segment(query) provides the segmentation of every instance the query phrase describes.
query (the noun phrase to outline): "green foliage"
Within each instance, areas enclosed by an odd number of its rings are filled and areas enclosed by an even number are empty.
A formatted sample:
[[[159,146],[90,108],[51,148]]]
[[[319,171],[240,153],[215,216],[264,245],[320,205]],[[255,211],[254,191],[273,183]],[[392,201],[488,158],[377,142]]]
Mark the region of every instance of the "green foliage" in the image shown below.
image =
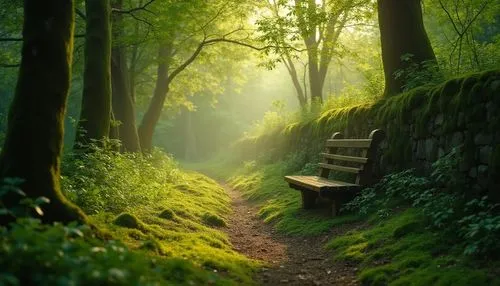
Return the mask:
[[[500,234],[500,215],[496,209],[499,205],[490,203],[487,197],[472,199],[468,199],[465,195],[463,176],[456,170],[460,159],[456,151],[440,159],[433,164],[433,171],[430,177],[416,177],[414,170],[410,170],[386,176],[380,183],[371,188],[366,189],[352,201],[345,205],[344,210],[355,211],[362,215],[368,215],[377,214],[379,218],[386,218],[391,216],[395,206],[410,206],[418,209],[425,216],[428,226],[436,231],[441,231],[449,235],[449,239],[454,238],[456,243],[462,246],[464,254],[470,255],[493,256],[500,254],[500,244],[496,239]]]
[[[401,60],[403,64],[406,68],[399,70],[394,73],[394,77],[399,80],[403,81],[403,92],[405,92],[418,87],[428,85],[436,85],[442,81],[443,79],[436,62],[432,61],[425,61],[421,63],[416,63],[413,59],[414,55],[410,54],[406,54],[401,56]]]
[[[92,238],[92,231],[86,226],[69,225],[65,226],[60,224],[50,225],[42,225],[37,219],[20,219],[9,228],[0,227],[0,264],[2,270],[0,274],[0,284],[5,285],[128,285],[143,285],[176,284],[182,285],[203,284],[208,281],[222,283],[215,275],[201,271],[187,261],[179,259],[173,259],[167,260],[140,252],[130,251],[128,247],[117,241],[104,242]]]
[[[153,202],[159,197],[161,190],[170,182],[181,177],[180,172],[174,161],[157,150],[146,156],[134,153],[121,154],[110,149],[101,149],[95,144],[91,144],[89,152],[65,156],[63,161],[62,174],[62,185],[66,195],[74,201],[88,214],[95,214],[105,211],[117,214],[123,211],[128,207],[133,207],[141,203]]]
[[[0,216],[4,216],[8,217],[12,219],[30,217],[34,215],[39,216],[43,216],[43,211],[41,207],[46,204],[50,203],[49,199],[45,197],[41,197],[34,199],[27,197],[25,193],[21,190],[20,186],[24,180],[16,178],[4,178],[0,187]],[[18,203],[12,206],[8,206],[4,203],[6,200],[15,201],[17,200]]]

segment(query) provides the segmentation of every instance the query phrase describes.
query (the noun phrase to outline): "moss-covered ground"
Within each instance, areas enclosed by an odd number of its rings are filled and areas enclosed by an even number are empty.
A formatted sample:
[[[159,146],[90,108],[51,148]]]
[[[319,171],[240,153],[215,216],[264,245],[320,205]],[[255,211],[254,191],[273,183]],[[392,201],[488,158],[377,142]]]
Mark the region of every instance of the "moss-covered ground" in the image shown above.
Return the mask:
[[[180,259],[192,264],[202,272],[210,273],[208,283],[227,284],[238,283],[251,284],[252,269],[258,264],[233,251],[226,235],[218,227],[225,226],[225,220],[229,213],[229,199],[223,189],[214,181],[200,174],[192,172],[182,172],[182,182],[176,182],[163,186],[163,193],[152,203],[136,206],[117,216],[111,213],[104,213],[91,216],[91,220],[100,228],[109,231],[113,236],[118,238],[131,248],[145,251],[156,256],[160,259]]]
[[[106,239],[92,238],[92,232],[88,227],[42,226],[34,220],[20,220],[12,229],[0,228],[0,285],[202,285],[253,285],[252,275],[259,264],[232,250],[231,244],[223,229],[230,214],[230,200],[224,189],[215,181],[199,173],[180,170],[171,158],[160,152],[147,157],[97,150],[83,156],[68,159],[64,164],[63,188],[67,196],[80,205],[89,216],[89,220]]]

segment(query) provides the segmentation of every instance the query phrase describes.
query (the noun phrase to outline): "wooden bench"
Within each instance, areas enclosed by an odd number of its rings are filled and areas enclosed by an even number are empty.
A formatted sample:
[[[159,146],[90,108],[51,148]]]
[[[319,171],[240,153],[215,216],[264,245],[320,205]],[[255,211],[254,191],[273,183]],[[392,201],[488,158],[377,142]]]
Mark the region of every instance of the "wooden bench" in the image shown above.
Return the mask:
[[[320,171],[319,176],[285,176],[285,179],[291,188],[301,191],[302,197],[302,205],[304,209],[310,209],[315,207],[318,198],[328,199],[332,201],[332,214],[336,216],[342,204],[352,199],[361,188],[361,187],[373,184],[375,180],[373,173],[373,164],[376,157],[379,144],[385,139],[385,133],[381,130],[377,130],[372,131],[368,139],[344,139],[340,132],[334,133],[330,140],[326,140],[326,151],[320,155],[324,158],[323,163],[319,163]],[[352,183],[328,179],[331,171],[347,172],[356,174],[356,179]],[[346,151],[349,149],[357,149],[359,156],[348,156],[341,152],[344,155],[338,154],[342,149]]]

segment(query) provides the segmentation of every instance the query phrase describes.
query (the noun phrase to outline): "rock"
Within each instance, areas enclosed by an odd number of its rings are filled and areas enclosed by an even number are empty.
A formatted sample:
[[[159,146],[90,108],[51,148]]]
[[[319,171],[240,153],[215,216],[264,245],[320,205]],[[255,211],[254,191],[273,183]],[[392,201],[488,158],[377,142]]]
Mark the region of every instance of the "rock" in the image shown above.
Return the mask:
[[[452,148],[457,147],[463,144],[464,142],[464,137],[463,133],[459,132],[455,132],[452,136],[450,144]]]
[[[491,134],[487,134],[481,133],[479,134],[477,134],[474,139],[474,143],[477,145],[486,145],[491,144],[493,140],[493,136]]]
[[[301,274],[297,275],[297,278],[300,280],[307,280],[306,276],[305,276]]]
[[[457,122],[457,126],[459,127],[463,127],[465,122],[465,116],[464,112],[460,112],[458,116]]]
[[[483,146],[485,147],[481,147],[479,153],[480,153],[479,158],[480,159],[480,163],[485,164],[489,164],[490,158],[493,151],[493,148],[490,146]]]
[[[446,154],[443,148],[440,147],[438,150],[438,158],[440,158],[444,156]]]
[[[500,80],[494,80],[496,81],[492,81],[490,85],[491,90],[494,91],[498,91],[500,88]]]
[[[473,178],[477,178],[477,172],[478,172],[476,167],[472,168],[471,168],[468,174],[469,174],[469,177]]]
[[[434,162],[436,160],[437,154],[437,142],[435,139],[431,138],[430,138],[425,141],[425,159],[430,162]]]
[[[289,280],[287,279],[283,279],[279,281],[281,282],[279,283],[284,283],[282,284],[286,283],[289,283]]]
[[[419,140],[417,143],[417,151],[416,155],[417,159],[424,159],[426,158],[425,141],[423,140]]]
[[[444,120],[444,115],[441,113],[437,115],[434,121],[434,124],[437,126],[441,126],[443,124]]]
[[[478,168],[478,181],[479,185],[483,188],[486,188],[488,185],[488,166],[484,165],[480,165]]]

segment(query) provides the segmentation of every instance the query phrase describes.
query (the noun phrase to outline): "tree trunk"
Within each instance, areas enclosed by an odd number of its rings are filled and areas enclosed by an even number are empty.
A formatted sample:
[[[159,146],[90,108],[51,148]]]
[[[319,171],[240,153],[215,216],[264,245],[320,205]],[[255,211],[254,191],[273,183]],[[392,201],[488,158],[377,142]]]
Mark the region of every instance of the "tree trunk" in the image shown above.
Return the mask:
[[[425,61],[437,61],[430,42],[425,30],[422,13],[421,0],[378,0],[378,5],[379,25],[381,37],[382,56],[385,78],[385,87],[384,96],[391,96],[400,93],[405,83],[400,79],[395,79],[394,73],[406,67],[400,57],[406,54],[411,54],[415,63],[419,64]]]
[[[109,0],[86,0],[86,16],[87,14],[85,49],[85,58],[84,81],[82,100],[82,108],[77,131],[77,147],[91,143],[92,140],[101,140],[109,135],[110,126],[111,104],[111,32],[110,13],[111,9]]]
[[[309,64],[309,76],[310,92],[311,104],[315,105],[319,105],[322,104],[323,100],[323,91],[324,81],[321,76],[319,72],[317,61],[311,61],[310,59]]]
[[[141,148],[143,152],[150,152],[152,149],[152,141],[155,127],[160,118],[164,103],[168,92],[170,80],[168,75],[169,61],[171,54],[171,44],[162,44],[159,49],[158,60],[159,62],[157,72],[157,78],[153,96],[146,112],[142,120],[138,130]]]
[[[126,54],[125,47],[120,43],[120,39],[123,34],[122,21],[122,15],[118,14],[113,16],[113,41],[115,44],[112,49],[111,71],[113,92],[112,95],[112,106],[115,119],[119,124],[117,128],[121,145],[121,152],[139,152],[141,151],[136,124],[135,112],[135,108],[133,100],[131,96],[126,59]],[[123,0],[120,0],[115,3],[114,7],[121,9]]]
[[[86,218],[81,210],[67,201],[60,189],[60,160],[63,142],[63,125],[70,83],[73,46],[74,16],[73,0],[24,0],[24,17],[22,59],[15,95],[10,110],[6,137],[0,158],[0,172],[2,178],[20,178],[25,180],[20,186],[27,196],[34,199],[42,196],[50,199],[50,204],[42,206],[44,213],[43,222],[66,222],[74,221],[85,222]],[[2,200],[8,207],[16,203],[15,198],[10,197]],[[5,223],[5,215],[1,222]]]
[[[297,97],[301,108],[304,109],[307,105],[307,97],[304,93],[304,91],[306,87],[302,88],[295,65],[292,60],[290,56],[287,53],[282,59],[284,64],[288,71],[297,94]]]

